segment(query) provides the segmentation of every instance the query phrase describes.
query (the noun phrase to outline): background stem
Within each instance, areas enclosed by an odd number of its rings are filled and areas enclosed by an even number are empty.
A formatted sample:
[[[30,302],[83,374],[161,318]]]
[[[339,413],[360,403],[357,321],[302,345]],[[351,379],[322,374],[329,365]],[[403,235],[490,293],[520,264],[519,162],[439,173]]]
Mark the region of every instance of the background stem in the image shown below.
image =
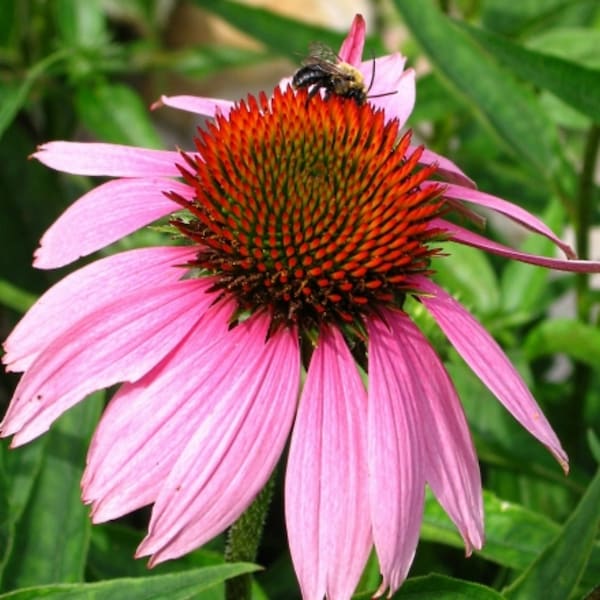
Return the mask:
[[[268,511],[273,494],[276,475],[276,470],[263,489],[249,507],[231,527],[229,531],[225,553],[225,562],[254,562],[262,535]],[[250,600],[252,577],[249,573],[226,581],[226,591],[225,596],[226,600]]]
[[[587,134],[582,167],[577,194],[575,231],[576,239],[576,250],[579,258],[584,259],[589,258],[590,248],[590,228],[593,218],[594,196],[594,174],[600,143],[600,126],[593,124]],[[583,441],[580,430],[584,409],[584,405],[591,379],[592,373],[590,367],[580,362],[576,362],[573,376],[574,384],[572,401],[569,408],[570,417],[567,422],[573,426],[569,429],[578,428],[567,432],[574,448],[581,449]],[[589,274],[579,272],[576,276],[576,297],[577,317],[583,322],[588,323],[591,317],[590,313],[592,301],[589,285]]]

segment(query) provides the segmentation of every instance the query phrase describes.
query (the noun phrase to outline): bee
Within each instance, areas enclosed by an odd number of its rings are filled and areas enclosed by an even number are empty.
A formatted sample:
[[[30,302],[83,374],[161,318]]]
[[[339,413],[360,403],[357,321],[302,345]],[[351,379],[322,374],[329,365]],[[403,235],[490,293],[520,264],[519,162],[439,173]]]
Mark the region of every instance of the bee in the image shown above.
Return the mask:
[[[358,105],[364,104],[369,97],[380,97],[396,93],[395,91],[374,96],[367,96],[373,84],[375,73],[375,63],[374,59],[370,84],[366,86],[363,74],[355,67],[341,60],[333,50],[322,43],[314,42],[309,46],[309,55],[302,63],[302,67],[296,71],[292,79],[292,86],[296,89],[309,88],[307,102],[321,90],[325,90],[325,98],[335,95],[345,98],[354,100]]]

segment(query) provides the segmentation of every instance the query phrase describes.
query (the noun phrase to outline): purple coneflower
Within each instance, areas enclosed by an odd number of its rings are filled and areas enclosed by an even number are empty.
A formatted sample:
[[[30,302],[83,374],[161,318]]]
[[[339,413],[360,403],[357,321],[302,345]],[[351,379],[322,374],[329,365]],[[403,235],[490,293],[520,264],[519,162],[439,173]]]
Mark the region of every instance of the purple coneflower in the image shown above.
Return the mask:
[[[466,309],[431,280],[430,261],[443,241],[465,244],[513,259],[569,271],[600,271],[598,263],[540,257],[511,249],[445,220],[452,210],[471,217],[473,205],[491,209],[552,240],[572,259],[574,254],[537,218],[509,202],[481,192],[451,161],[410,143],[410,134],[400,132],[414,104],[414,73],[397,53],[377,59],[371,99],[362,105],[352,99],[295,91],[284,82],[272,94],[239,102],[187,97],[162,98],[164,104],[215,117],[205,131],[198,131],[193,153],[158,151],[107,144],[52,142],[41,146],[34,156],[48,166],[68,173],[117,177],[84,195],[48,229],[35,256],[35,265],[46,269],[66,264],[166,215],[186,245],[137,249],[100,259],[69,275],[44,294],[12,332],[5,345],[7,370],[24,372],[2,424],[2,436],[14,436],[13,446],[24,444],[47,430],[56,418],[93,391],[122,383],[103,415],[92,441],[82,486],[84,501],[91,504],[93,522],[104,522],[153,503],[149,532],[138,549],[138,556],[151,555],[151,564],[175,558],[204,544],[235,521],[265,485],[291,437],[285,483],[285,510],[290,549],[304,599],[348,599],[356,586],[371,547],[375,547],[383,578],[378,594],[396,590],[407,575],[418,540],[426,483],[462,533],[468,554],[483,543],[481,485],[477,459],[457,393],[439,357],[402,307],[411,296],[429,311],[458,352],[509,412],[567,468],[567,456],[536,402],[499,346]],[[361,62],[365,33],[364,20],[357,16],[338,56],[361,70],[368,82],[373,61]],[[368,390],[360,374],[368,372]]]

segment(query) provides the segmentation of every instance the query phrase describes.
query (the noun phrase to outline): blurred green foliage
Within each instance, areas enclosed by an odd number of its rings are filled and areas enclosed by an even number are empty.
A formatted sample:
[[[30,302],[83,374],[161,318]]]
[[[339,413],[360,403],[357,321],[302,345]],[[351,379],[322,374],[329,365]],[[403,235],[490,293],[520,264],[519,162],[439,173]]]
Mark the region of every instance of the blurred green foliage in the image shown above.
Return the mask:
[[[444,357],[466,409],[482,465],[485,487],[487,546],[475,557],[464,561],[460,539],[436,501],[429,499],[412,579],[397,593],[397,598],[580,598],[600,582],[600,543],[594,537],[600,520],[598,480],[585,433],[600,430],[598,292],[587,277],[557,276],[541,268],[498,260],[467,248],[448,249],[461,260],[439,261],[437,279],[457,296],[502,343],[548,415],[571,458],[571,476],[564,478],[550,456],[515,424],[444,341],[424,315],[419,323]],[[540,215],[557,232],[573,231],[579,251],[600,220],[596,161],[600,123],[600,4],[583,0],[445,0],[374,0],[367,49],[375,55],[400,49],[412,64],[427,64],[417,82],[417,104],[408,124],[428,147],[452,159],[484,190],[509,199]],[[205,0],[187,2],[220,17],[261,43],[262,51],[210,43],[173,49],[167,34],[174,10],[185,2],[150,0],[2,0],[0,7],[0,306],[2,339],[39,293],[62,275],[32,270],[31,253],[43,231],[69,203],[93,185],[85,178],[66,177],[26,159],[39,143],[52,139],[87,139],[157,148],[167,145],[147,105],[161,93],[160,83],[172,72],[202,82],[211,76],[285,57],[296,61],[314,39],[337,47],[345,35],[237,2]],[[0,451],[0,590],[9,597],[214,598],[223,598],[222,581],[251,567],[221,565],[222,540],[150,572],[132,557],[148,520],[144,511],[114,525],[91,527],[77,496],[85,449],[104,400],[97,396],[63,417],[50,435],[12,453],[3,439]],[[291,599],[300,597],[286,547],[279,496],[275,498],[258,561],[268,569],[256,577],[255,598]],[[358,597],[369,597],[378,582],[376,561],[367,566]],[[531,253],[553,252],[547,240],[524,236],[515,242]],[[575,298],[576,310],[555,319],[551,308],[562,298]],[[405,27],[402,47],[385,49],[386,32]],[[153,241],[153,231],[140,234],[107,251]],[[7,403],[16,379],[6,377],[0,389],[0,401]],[[495,221],[488,225],[498,239],[507,242],[507,229]],[[565,373],[555,368],[557,354],[569,359]]]

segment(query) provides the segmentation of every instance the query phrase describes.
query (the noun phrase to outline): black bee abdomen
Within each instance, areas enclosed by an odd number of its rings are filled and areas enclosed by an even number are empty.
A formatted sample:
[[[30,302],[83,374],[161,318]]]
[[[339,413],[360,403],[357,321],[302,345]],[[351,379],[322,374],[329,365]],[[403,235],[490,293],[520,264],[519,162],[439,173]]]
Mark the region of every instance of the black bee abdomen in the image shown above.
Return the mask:
[[[292,85],[296,88],[308,87],[315,84],[321,84],[329,78],[328,74],[314,65],[311,65],[300,68],[294,75],[292,79]]]

